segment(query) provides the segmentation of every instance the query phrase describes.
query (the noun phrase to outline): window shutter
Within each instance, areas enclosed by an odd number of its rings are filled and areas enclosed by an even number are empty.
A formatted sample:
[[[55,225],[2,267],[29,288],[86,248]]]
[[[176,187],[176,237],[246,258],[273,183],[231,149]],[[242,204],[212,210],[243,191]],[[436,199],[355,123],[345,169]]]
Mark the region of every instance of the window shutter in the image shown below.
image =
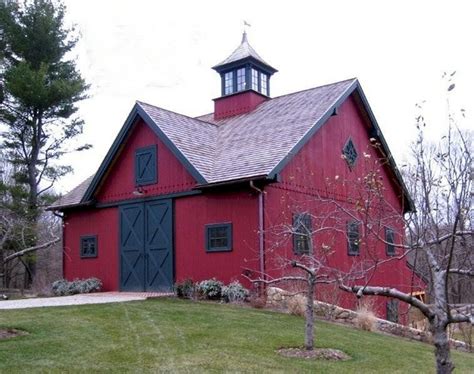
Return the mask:
[[[152,146],[150,147],[142,148],[137,150],[135,156],[135,179],[136,185],[140,185],[153,184],[157,182],[157,167],[156,146]]]

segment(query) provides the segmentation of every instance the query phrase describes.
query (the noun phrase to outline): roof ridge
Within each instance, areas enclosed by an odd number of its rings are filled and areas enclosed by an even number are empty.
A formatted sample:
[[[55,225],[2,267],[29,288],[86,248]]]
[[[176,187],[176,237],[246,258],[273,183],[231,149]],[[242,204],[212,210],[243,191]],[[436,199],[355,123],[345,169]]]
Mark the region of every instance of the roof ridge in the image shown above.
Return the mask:
[[[289,96],[300,93],[317,89],[325,87],[331,86],[342,83],[352,81],[357,81],[359,80],[355,77],[353,78],[347,79],[331,83],[326,84],[319,86],[314,87],[305,89],[298,91],[296,91],[278,96],[271,98],[272,100],[283,97]]]
[[[358,78],[354,77],[352,78],[346,79],[339,81],[322,85],[297,91],[296,91],[278,96],[272,97],[271,96],[270,101],[273,100],[293,95],[300,93],[317,89],[342,83],[352,81],[358,81]],[[199,117],[203,117],[214,114],[214,112],[208,112],[210,113],[203,114],[196,117],[194,118],[200,121]],[[246,115],[244,113],[230,117],[232,118],[237,117],[242,115]],[[266,102],[261,102],[257,107],[264,103]],[[222,127],[220,126],[216,124],[217,127]],[[208,121],[204,121],[202,122],[206,122]]]
[[[211,125],[217,127],[218,127],[216,124],[202,120],[198,118],[193,117],[180,113],[167,109],[148,103],[138,100],[136,100],[136,104],[141,105],[139,106],[145,105],[153,107],[157,109],[162,110],[166,112],[172,113],[176,115],[201,122],[205,124]]]

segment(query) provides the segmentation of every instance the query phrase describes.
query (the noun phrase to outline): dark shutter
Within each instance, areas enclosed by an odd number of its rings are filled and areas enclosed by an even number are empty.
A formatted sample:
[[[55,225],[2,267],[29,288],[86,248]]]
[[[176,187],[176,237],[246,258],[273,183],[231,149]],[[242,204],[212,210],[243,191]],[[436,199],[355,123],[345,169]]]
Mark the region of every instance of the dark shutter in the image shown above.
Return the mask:
[[[135,181],[136,185],[140,185],[153,184],[157,182],[157,167],[156,146],[149,146],[151,147],[141,148],[136,150],[135,157]]]

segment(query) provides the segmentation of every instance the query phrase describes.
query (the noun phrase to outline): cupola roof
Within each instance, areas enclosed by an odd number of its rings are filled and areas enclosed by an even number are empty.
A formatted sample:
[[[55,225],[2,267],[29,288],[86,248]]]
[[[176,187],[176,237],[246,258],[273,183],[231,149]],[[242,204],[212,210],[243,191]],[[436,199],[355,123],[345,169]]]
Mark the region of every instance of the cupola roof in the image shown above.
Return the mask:
[[[247,34],[244,30],[242,37],[242,40],[240,45],[233,51],[231,55],[221,62],[213,67],[213,70],[220,71],[231,65],[233,65],[238,62],[242,60],[248,59],[252,59],[259,63],[264,65],[272,74],[278,71],[265,61],[254,49],[248,42]]]

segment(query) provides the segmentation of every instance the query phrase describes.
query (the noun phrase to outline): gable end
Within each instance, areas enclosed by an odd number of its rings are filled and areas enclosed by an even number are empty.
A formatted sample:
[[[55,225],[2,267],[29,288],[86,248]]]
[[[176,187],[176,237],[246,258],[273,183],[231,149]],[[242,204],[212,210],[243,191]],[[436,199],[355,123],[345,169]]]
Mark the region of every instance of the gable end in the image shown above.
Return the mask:
[[[120,149],[129,135],[134,125],[141,119],[145,122],[145,123],[156,135],[174,155],[191,175],[199,184],[204,184],[208,182],[206,180],[175,145],[156,124],[153,120],[138,103],[136,103],[126,120],[122,128],[117,136],[89,186],[83,196],[80,203],[84,204],[92,200],[95,192],[99,186],[105,175],[111,166]]]

